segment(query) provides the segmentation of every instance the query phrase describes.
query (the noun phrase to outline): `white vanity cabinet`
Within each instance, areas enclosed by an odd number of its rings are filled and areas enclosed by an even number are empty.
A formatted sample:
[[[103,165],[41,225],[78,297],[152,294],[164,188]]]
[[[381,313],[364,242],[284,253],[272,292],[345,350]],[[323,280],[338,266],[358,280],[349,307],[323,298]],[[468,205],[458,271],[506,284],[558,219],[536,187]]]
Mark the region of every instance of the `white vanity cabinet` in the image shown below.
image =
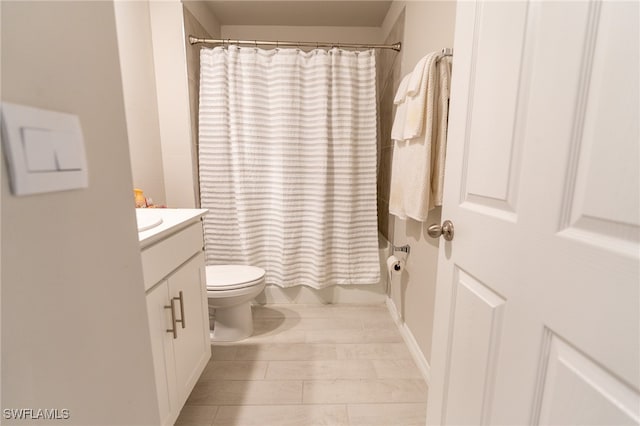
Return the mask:
[[[182,223],[176,226],[177,230],[164,231],[160,238],[150,239],[152,243],[146,246],[141,238],[142,250],[141,254],[145,285],[148,317],[150,328],[154,367],[162,425],[173,425],[194,386],[210,358],[210,346],[208,312],[204,271],[205,271],[201,220],[197,217],[186,224]]]

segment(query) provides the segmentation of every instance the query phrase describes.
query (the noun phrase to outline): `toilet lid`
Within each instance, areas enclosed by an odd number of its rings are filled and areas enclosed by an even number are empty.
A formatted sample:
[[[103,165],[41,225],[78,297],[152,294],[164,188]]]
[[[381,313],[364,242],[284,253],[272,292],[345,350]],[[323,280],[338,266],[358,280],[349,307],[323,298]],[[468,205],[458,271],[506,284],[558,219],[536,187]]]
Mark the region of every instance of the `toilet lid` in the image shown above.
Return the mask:
[[[228,290],[246,287],[257,284],[264,278],[265,270],[258,267],[246,265],[212,265],[206,267],[206,282],[207,290]]]

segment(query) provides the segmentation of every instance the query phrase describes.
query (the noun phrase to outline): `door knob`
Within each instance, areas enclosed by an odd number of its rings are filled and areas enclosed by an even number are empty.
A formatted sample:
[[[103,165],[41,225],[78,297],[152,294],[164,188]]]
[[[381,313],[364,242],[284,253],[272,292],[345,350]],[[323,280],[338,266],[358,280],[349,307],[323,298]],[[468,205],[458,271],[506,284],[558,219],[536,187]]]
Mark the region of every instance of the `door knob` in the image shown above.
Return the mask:
[[[437,238],[441,236],[441,234],[446,241],[452,241],[454,236],[454,227],[453,223],[449,220],[445,220],[442,224],[442,226],[435,224],[430,225],[427,230],[428,235],[433,238]]]

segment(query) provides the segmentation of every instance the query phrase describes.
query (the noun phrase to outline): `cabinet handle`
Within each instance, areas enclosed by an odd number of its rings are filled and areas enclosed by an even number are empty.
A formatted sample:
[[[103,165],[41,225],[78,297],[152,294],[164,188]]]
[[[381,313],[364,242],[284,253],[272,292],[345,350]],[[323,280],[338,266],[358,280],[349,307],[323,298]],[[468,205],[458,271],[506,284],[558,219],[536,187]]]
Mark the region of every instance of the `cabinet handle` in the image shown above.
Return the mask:
[[[179,300],[180,304],[181,319],[174,321],[181,323],[181,325],[183,329],[186,327],[185,323],[184,304],[183,291],[179,291],[179,297],[175,297],[171,300]]]
[[[166,332],[171,333],[173,334],[173,338],[177,340],[177,328],[176,324],[177,320],[176,321],[175,307],[174,300],[177,298],[172,298],[170,301],[170,305],[165,305],[164,308],[166,309],[170,309],[171,313],[172,323],[172,327],[171,329],[167,329]]]

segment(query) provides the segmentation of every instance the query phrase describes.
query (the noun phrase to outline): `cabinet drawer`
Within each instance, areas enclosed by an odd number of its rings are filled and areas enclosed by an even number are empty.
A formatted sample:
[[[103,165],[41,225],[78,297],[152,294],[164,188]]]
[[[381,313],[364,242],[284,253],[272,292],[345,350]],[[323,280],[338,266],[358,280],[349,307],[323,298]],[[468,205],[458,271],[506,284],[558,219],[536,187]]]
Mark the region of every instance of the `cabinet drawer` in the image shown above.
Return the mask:
[[[159,242],[143,250],[141,254],[145,291],[149,289],[173,271],[178,266],[185,262],[197,252],[202,250],[203,244],[202,224],[198,222]]]

